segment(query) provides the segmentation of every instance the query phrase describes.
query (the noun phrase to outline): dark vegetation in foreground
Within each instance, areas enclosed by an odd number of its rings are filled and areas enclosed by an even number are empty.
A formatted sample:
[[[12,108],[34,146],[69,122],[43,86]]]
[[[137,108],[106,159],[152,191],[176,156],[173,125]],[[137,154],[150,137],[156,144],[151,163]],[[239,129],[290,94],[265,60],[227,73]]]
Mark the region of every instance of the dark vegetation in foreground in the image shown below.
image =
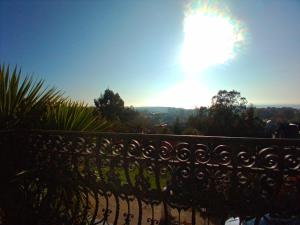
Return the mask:
[[[45,89],[42,81],[36,81],[30,77],[22,79],[20,71],[16,68],[12,70],[3,65],[0,69],[0,128],[4,134],[12,130],[31,130],[35,129],[54,130],[105,131],[143,133],[161,133],[245,136],[263,137],[269,135],[266,131],[267,122],[259,117],[259,111],[252,107],[247,107],[247,100],[236,91],[219,91],[217,95],[212,98],[212,107],[195,109],[194,113],[182,121],[182,117],[176,116],[172,123],[164,122],[163,115],[137,112],[133,107],[125,107],[124,102],[118,94],[110,90],[106,90],[95,102],[96,107],[89,107],[83,103],[72,101],[63,96],[62,92],[53,88]],[[69,165],[59,153],[60,160],[57,164],[54,159],[49,163],[48,153],[25,152],[20,142],[14,143],[15,137],[13,132],[12,135],[0,135],[0,142],[1,147],[0,168],[1,183],[0,188],[0,223],[9,225],[24,224],[46,224],[41,221],[42,216],[49,219],[48,224],[83,224],[88,221],[81,221],[82,215],[87,214],[86,201],[88,197],[85,193],[93,193],[93,189],[86,190],[86,180],[79,174],[88,168],[80,166],[86,163],[72,158]],[[296,120],[286,122],[299,122],[299,111],[293,111]],[[275,124],[270,133],[278,131]],[[66,141],[66,146],[70,148],[71,142]],[[79,166],[73,168],[74,163]],[[29,140],[23,140],[25,144]],[[17,140],[22,140],[22,136]],[[75,213],[78,217],[74,217]]]
[[[52,167],[50,163],[44,160],[39,160],[47,158],[47,152],[30,154],[22,144],[20,139],[14,144],[15,134],[9,135],[11,130],[29,129],[60,130],[95,131],[104,131],[111,127],[112,123],[108,121],[91,107],[89,107],[84,103],[72,101],[63,96],[62,92],[53,88],[44,88],[44,81],[36,81],[31,77],[26,76],[23,80],[21,76],[21,71],[16,68],[12,69],[3,65],[0,68],[0,131],[2,130],[0,137],[0,175],[1,179],[0,192],[0,224],[12,225],[57,224],[81,224],[79,218],[87,211],[83,204],[86,199],[84,190],[85,184],[76,172],[67,166],[69,165],[66,161],[65,168],[61,160],[59,167]],[[57,207],[59,205],[61,209],[65,209],[63,214]],[[50,219],[45,223],[45,218]],[[74,217],[74,211],[78,217]]]

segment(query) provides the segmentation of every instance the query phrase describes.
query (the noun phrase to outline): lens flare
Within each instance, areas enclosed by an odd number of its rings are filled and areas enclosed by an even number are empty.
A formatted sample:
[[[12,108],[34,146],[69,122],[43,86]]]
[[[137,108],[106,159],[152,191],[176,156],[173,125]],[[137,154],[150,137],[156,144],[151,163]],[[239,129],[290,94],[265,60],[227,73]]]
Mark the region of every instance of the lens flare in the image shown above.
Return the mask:
[[[238,21],[234,20],[230,15],[227,9],[222,8],[222,10],[218,7],[216,5],[199,3],[196,7],[195,4],[188,6],[185,14],[184,23],[184,40],[181,55],[181,64],[184,71],[187,75],[194,75],[206,68],[218,64],[222,64],[235,57],[237,48],[244,40],[244,30]]]

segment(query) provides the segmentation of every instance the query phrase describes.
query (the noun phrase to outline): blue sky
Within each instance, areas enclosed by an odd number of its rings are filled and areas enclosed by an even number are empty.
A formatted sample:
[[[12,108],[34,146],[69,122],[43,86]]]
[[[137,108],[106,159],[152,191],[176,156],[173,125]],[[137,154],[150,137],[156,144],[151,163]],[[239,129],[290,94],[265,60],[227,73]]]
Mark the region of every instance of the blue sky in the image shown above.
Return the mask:
[[[133,0],[121,1],[12,1],[1,0],[0,5],[0,62],[21,67],[24,74],[32,74],[37,78],[44,78],[48,86],[54,86],[65,91],[66,95],[73,99],[82,100],[91,104],[107,87],[119,93],[127,105],[139,106],[152,105],[172,106],[192,108],[196,106],[209,104],[211,97],[221,89],[236,89],[252,103],[257,104],[300,104],[300,25],[300,1],[261,0],[221,1],[223,6],[229,9],[231,17],[239,21],[245,29],[245,40],[234,58],[224,63],[207,68],[196,75],[192,80],[188,80],[179,61],[181,48],[184,40],[183,25],[186,7],[190,1],[171,0],[159,1]]]

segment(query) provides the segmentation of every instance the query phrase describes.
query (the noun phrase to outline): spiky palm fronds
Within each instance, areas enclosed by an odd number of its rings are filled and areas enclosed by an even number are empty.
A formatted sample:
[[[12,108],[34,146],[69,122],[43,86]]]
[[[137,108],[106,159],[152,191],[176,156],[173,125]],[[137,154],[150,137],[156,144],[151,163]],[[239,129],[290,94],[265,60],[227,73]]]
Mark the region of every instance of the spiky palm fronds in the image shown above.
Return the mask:
[[[36,81],[31,77],[26,76],[22,81],[21,78],[21,70],[15,67],[11,73],[9,66],[0,65],[0,129],[12,128],[21,127],[30,127],[38,122],[47,106],[60,101],[63,101],[63,97],[61,91],[51,88],[50,89],[44,88],[44,81],[42,80]]]
[[[102,131],[107,129],[111,125],[106,120],[98,115],[96,115],[94,109],[81,102],[73,102],[69,100],[55,105],[48,106],[44,119],[45,127],[43,127],[47,129],[66,130],[92,131]]]
[[[57,155],[47,154],[51,152],[28,151],[22,144],[18,143],[11,146],[15,139],[11,136],[5,145],[0,139],[0,155],[0,173],[2,180],[5,185],[0,185],[0,213],[4,213],[0,216],[0,220],[6,224],[85,224],[89,223],[87,215],[88,211],[86,204],[93,192],[87,189],[85,184],[92,181],[85,180],[83,176],[79,176],[82,171],[80,161],[84,161],[91,168],[95,167],[92,163],[87,163],[86,160],[78,160],[78,164],[75,169],[63,156],[60,160]],[[44,88],[44,80],[34,81],[32,77],[26,77],[21,80],[21,71],[15,67],[11,72],[9,66],[0,66],[0,129],[19,128],[49,129],[56,130],[102,131],[111,126],[111,122],[108,122],[95,112],[94,108],[88,107],[84,103],[74,102],[63,97],[62,93],[54,88]],[[74,172],[76,168],[79,172]]]

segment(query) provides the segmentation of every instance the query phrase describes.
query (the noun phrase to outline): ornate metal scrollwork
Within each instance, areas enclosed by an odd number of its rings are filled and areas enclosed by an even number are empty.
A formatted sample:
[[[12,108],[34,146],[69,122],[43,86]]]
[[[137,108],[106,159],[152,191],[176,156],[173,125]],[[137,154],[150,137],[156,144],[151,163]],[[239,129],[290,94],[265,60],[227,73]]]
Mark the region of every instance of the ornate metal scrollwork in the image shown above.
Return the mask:
[[[69,176],[69,180],[64,181],[54,177],[53,182],[69,182],[73,179],[78,179],[84,196],[86,200],[80,204],[87,208],[87,215],[94,215],[93,220],[101,224],[146,224],[158,224],[164,213],[166,223],[170,223],[176,216],[170,215],[175,211],[179,212],[179,218],[185,209],[193,217],[189,220],[195,225],[205,215],[216,218],[231,216],[258,216],[268,212],[282,211],[284,207],[278,202],[285,202],[285,206],[291,205],[295,206],[292,211],[300,213],[300,206],[294,202],[300,197],[300,140],[278,140],[247,138],[233,138],[189,136],[103,133],[58,132],[36,131],[29,131],[25,133],[17,133],[16,139],[22,136],[26,143],[26,151],[34,155],[35,162],[30,165],[39,165],[39,162],[48,162],[49,173],[53,172],[53,176]]]

